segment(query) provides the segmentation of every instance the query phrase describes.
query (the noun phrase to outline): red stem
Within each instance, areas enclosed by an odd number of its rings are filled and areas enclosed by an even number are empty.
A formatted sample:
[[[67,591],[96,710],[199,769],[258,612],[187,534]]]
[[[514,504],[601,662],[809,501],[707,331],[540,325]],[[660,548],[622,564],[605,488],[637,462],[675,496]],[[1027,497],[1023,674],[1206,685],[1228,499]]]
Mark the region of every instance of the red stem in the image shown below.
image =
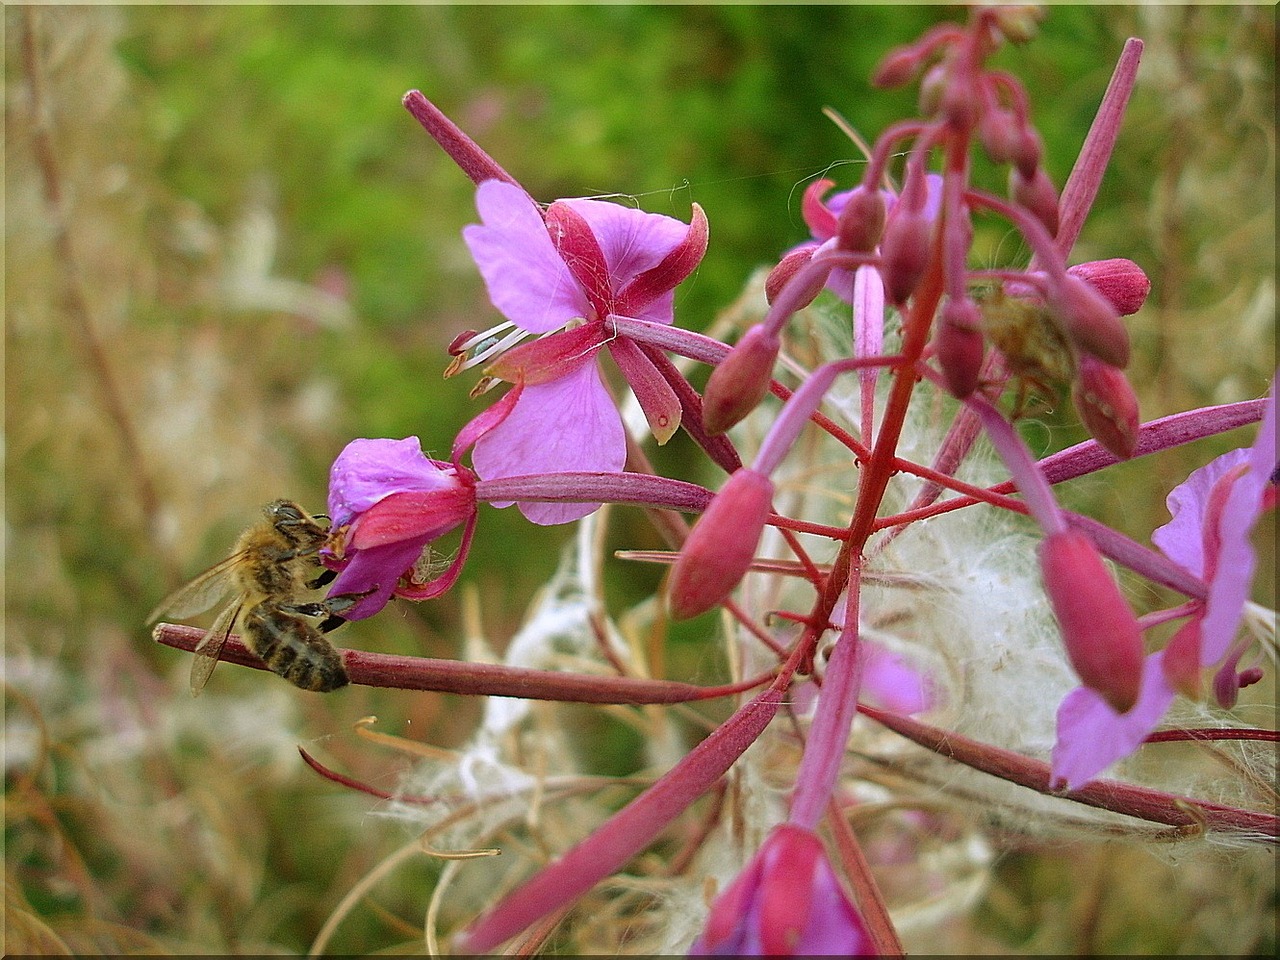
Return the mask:
[[[520,697],[526,699],[618,705],[673,704],[734,695],[767,683],[775,676],[773,672],[731,685],[708,687],[678,682],[611,676],[598,676],[441,659],[392,655],[347,649],[341,651],[345,668],[352,684],[473,695]],[[190,652],[207,633],[203,628],[161,622],[153,632],[153,639],[162,644]],[[268,667],[234,635],[229,636],[220,653],[220,660],[265,671]]]
[[[899,734],[936,753],[976,769],[1035,791],[1141,819],[1183,828],[1201,826],[1205,829],[1237,834],[1247,839],[1261,834],[1274,843],[1280,834],[1280,816],[1221,805],[1112,780],[1095,780],[1075,791],[1056,791],[1052,789],[1052,774],[1049,764],[967,738],[954,732],[930,726],[914,719],[875,709],[860,703],[859,711]]]

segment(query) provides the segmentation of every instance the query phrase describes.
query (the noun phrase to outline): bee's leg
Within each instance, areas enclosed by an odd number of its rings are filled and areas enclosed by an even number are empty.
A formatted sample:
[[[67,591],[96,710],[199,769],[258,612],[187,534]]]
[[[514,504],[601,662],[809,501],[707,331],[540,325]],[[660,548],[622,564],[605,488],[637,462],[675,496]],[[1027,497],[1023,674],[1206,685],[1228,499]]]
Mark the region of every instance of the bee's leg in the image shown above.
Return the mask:
[[[374,592],[374,588],[360,593],[341,594],[316,602],[280,604],[278,608],[288,613],[311,617],[323,617],[327,618],[319,625],[320,632],[330,632],[347,621],[340,615],[349,610],[360,600]]]
[[[337,577],[337,572],[326,568],[314,578],[306,583],[307,589],[316,589],[332,582]]]

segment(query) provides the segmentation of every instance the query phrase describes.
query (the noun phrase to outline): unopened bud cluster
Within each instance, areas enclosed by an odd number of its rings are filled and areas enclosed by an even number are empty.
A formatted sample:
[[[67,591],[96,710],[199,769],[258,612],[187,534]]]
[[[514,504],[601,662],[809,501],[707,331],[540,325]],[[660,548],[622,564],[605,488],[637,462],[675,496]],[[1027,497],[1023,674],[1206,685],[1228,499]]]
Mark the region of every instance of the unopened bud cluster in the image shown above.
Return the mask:
[[[1123,373],[1130,359],[1130,338],[1120,318],[1139,309],[1151,285],[1140,268],[1127,259],[1067,266],[1057,243],[1060,198],[1044,165],[1043,140],[1030,122],[1028,96],[1016,77],[983,64],[1003,40],[1022,42],[1030,36],[1041,15],[1029,6],[977,10],[969,29],[944,24],[885,57],[873,80],[879,87],[895,87],[919,78],[921,119],[893,126],[876,144],[860,184],[823,202],[832,181],[818,180],[805,192],[803,213],[820,245],[803,246],[785,255],[766,281],[771,304],[793,283],[791,310],[809,303],[821,290],[829,274],[812,268],[823,259],[864,257],[879,270],[887,302],[904,312],[932,263],[938,259],[946,301],[935,317],[932,354],[951,392],[963,400],[980,388],[993,389],[1011,374],[1022,398],[1029,386],[1051,399],[1067,387],[1084,424],[1109,451],[1123,460],[1135,452],[1137,400]],[[994,274],[1007,297],[1025,303],[1026,329],[992,330],[973,288],[993,282],[966,264],[972,237],[971,215],[980,208],[1005,216],[1023,235],[1034,254],[1034,268]],[[719,413],[709,428],[721,432],[742,418],[766,391],[769,375],[757,338],[744,338],[743,352],[752,352],[751,361],[732,358],[708,390],[708,404]],[[967,156],[976,143],[993,162],[1010,167],[1007,200],[975,194],[968,178]],[[901,195],[895,197],[878,188],[891,155],[908,152]],[[988,347],[995,346],[1004,362],[1004,369],[987,367]],[[935,156],[943,159],[941,176],[926,176],[925,170]]]

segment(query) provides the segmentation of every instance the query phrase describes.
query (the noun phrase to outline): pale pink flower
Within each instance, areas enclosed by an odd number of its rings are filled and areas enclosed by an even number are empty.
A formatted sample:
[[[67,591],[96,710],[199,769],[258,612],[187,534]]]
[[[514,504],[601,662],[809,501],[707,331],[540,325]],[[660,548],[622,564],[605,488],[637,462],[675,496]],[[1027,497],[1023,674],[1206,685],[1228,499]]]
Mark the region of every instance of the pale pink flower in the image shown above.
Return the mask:
[[[480,183],[476,201],[483,223],[464,228],[464,238],[485,281],[492,302],[519,331],[498,343],[504,347],[528,333],[545,337],[507,351],[485,372],[526,387],[512,414],[478,443],[472,461],[483,479],[574,471],[618,472],[625,465],[625,436],[620,417],[595,361],[602,348],[607,348],[636,394],[658,440],[664,443],[680,425],[681,407],[669,384],[634,342],[618,335],[609,320],[616,316],[666,324],[673,322],[674,287],[693,271],[706,249],[706,220],[695,204],[692,224],[599,200],[558,200],[542,212],[521,188],[498,179]],[[521,512],[541,525],[568,522],[592,512],[599,504],[520,503]],[[497,329],[472,337],[477,345],[492,338]],[[493,356],[488,349],[475,359]]]

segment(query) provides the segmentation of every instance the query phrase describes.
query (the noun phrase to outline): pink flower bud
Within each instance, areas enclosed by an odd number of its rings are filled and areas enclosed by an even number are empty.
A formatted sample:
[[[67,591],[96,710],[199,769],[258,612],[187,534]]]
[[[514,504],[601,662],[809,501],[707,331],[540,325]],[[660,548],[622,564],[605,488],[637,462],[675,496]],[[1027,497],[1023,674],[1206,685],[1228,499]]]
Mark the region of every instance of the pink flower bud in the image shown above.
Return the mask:
[[[949,300],[942,309],[939,328],[935,336],[935,354],[952,393],[959,399],[967,397],[977,389],[984,352],[981,312],[972,300],[966,298],[962,300]]]
[[[788,281],[811,260],[817,247],[813,246],[803,246],[786,254],[770,272],[765,281],[765,293],[767,302],[771,305]],[[807,306],[821,291],[825,283],[825,276],[821,282],[815,284],[812,293],[797,309]]]
[[[1090,285],[1078,277],[1067,273],[1050,294],[1050,306],[1063,331],[1078,348],[1115,367],[1123,369],[1130,360],[1130,343],[1128,333],[1110,301]]]
[[[1124,460],[1133,457],[1137,446],[1139,422],[1138,400],[1123,371],[1102,362],[1091,356],[1081,356],[1077,376],[1073,384],[1072,395],[1076,410],[1093,437],[1106,449],[1118,458]]]
[[[1040,559],[1045,587],[1059,624],[1068,656],[1083,684],[1097,692],[1119,713],[1128,712],[1137,701],[1141,685],[1144,656],[1142,636],[1137,620],[1092,542],[1078,531],[1068,529],[1049,534],[1040,544]]]
[[[758,325],[751,328],[725,358],[713,370],[704,393],[703,408],[703,424],[708,433],[715,435],[725,432],[744,418],[757,406],[767,391],[780,346],[778,337],[767,332],[763,326]]]
[[[872,86],[881,89],[891,89],[907,83],[918,69],[920,62],[920,53],[915,45],[900,47],[892,50],[884,57],[874,71],[871,78]]]
[[[1213,681],[1214,696],[1217,703],[1225,709],[1233,709],[1238,699],[1238,692],[1241,687],[1240,678],[1236,671],[1234,662],[1228,662],[1214,674]]]
[[[1010,173],[1010,196],[1016,203],[1025,208],[1042,223],[1051,237],[1056,235],[1058,227],[1058,208],[1059,204],[1057,192],[1041,165],[1036,167],[1030,176],[1024,175],[1018,166],[1014,166]]]
[[[1016,119],[1010,111],[997,107],[983,112],[978,124],[978,135],[983,148],[994,163],[1003,164],[1011,162],[1017,150],[1020,138],[1020,134]]]
[[[852,192],[838,218],[837,231],[838,243],[841,248],[858,253],[868,253],[874,250],[883,232],[886,219],[886,203],[880,191],[861,185]]]
[[[1136,313],[1143,305],[1152,285],[1144,271],[1133,261],[1122,258],[1114,258],[1100,261],[1091,261],[1068,267],[1067,273],[1084,280],[1096,289],[1113,305],[1121,317]]]
[[[941,110],[951,128],[958,131],[971,131],[981,116],[982,106],[977,87],[966,72],[954,69],[949,72],[948,82],[942,92],[941,101]]]
[[[732,474],[699,519],[682,548],[671,573],[668,585],[668,608],[673,619],[687,619],[712,609],[724,600],[747,572],[764,526],[770,514],[773,484],[766,476],[744,467]]]
[[[899,201],[887,223],[881,243],[882,277],[888,299],[896,306],[902,306],[918,285],[929,263],[931,252],[931,236],[933,224],[922,212],[907,210],[905,202]]]
[[[1019,134],[1017,145],[1013,158],[1015,164],[1024,177],[1029,178],[1033,176],[1043,157],[1043,143],[1038,133],[1029,126],[1024,126]]]
[[[949,72],[946,64],[940,63],[929,68],[925,73],[921,81],[918,97],[918,109],[921,116],[925,118],[931,118],[937,115],[941,108],[947,83]]]

